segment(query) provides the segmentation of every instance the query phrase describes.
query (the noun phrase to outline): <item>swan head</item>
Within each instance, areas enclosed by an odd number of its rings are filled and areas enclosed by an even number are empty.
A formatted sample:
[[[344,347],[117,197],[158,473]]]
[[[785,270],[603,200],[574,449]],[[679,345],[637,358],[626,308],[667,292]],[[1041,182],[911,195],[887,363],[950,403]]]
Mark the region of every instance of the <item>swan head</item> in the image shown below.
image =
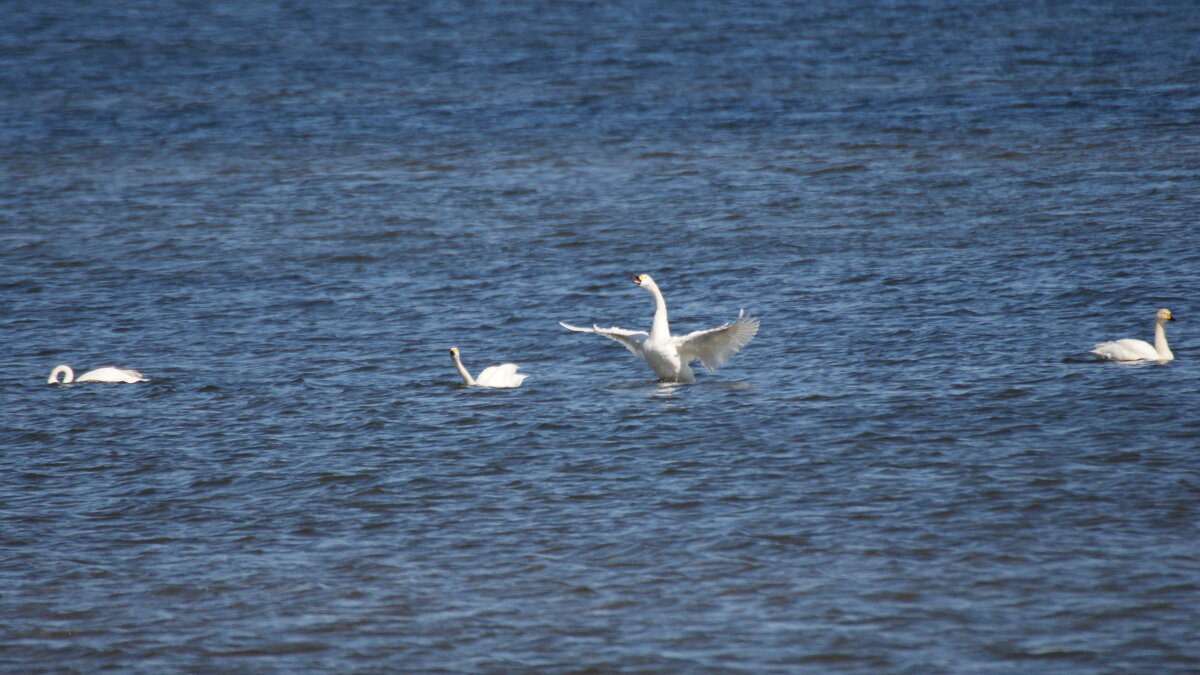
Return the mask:
[[[449,349],[450,355],[451,353],[452,358],[457,358],[459,354],[459,351],[457,347],[452,347]]]
[[[1156,316],[1156,322],[1161,324],[1167,321],[1173,321],[1175,320],[1171,312],[1167,308],[1162,308],[1157,311]]]
[[[633,282],[638,285],[648,290],[657,289],[657,285],[650,275],[646,274],[639,274],[633,276]]]

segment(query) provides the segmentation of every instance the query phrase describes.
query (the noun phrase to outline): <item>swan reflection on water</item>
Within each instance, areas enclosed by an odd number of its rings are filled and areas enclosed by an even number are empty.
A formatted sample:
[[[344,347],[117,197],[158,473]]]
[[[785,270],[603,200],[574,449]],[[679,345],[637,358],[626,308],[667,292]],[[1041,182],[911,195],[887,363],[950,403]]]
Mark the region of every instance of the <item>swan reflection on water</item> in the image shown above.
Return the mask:
[[[642,380],[640,381],[618,382],[605,385],[600,388],[606,391],[622,392],[635,390],[650,398],[674,398],[689,391],[720,390],[743,390],[752,388],[753,384],[748,382],[734,381],[702,380],[690,386],[683,386],[687,383],[657,380]]]

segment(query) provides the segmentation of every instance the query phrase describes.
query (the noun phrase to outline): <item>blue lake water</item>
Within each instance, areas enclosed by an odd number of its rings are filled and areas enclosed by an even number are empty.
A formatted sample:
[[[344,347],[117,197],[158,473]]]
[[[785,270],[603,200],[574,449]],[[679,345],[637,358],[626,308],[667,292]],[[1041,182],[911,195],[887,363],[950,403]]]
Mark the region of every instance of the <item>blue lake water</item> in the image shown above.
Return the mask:
[[[25,672],[1164,673],[1200,671],[1200,302],[1200,8],[1194,2],[766,2],[262,2],[7,2],[0,54],[0,670]],[[663,288],[676,333],[717,326],[745,310],[763,322],[756,339],[721,368],[690,385],[665,385],[615,342],[565,331],[556,322],[648,328],[654,305],[629,279],[650,272]],[[1151,337],[1157,308],[1172,309],[1170,364],[1097,363],[1086,352],[1096,341]],[[451,366],[450,345],[473,370],[514,361],[530,376],[519,390],[466,389]],[[150,383],[45,385],[56,364],[138,368]]]

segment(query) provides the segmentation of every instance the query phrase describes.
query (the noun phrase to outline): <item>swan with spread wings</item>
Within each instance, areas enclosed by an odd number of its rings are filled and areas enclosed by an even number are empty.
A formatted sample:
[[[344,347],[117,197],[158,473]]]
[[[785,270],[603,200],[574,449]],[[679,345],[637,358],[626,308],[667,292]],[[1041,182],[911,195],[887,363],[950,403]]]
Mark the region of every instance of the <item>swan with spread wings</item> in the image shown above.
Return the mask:
[[[559,322],[563,327],[572,331],[598,334],[620,343],[631,352],[645,361],[662,381],[693,383],[695,378],[689,362],[699,360],[710,373],[752,340],[759,327],[758,319],[745,316],[741,310],[737,321],[715,328],[697,331],[681,336],[672,336],[669,329],[666,306],[661,290],[647,273],[634,276],[633,282],[652,294],[656,307],[650,332],[630,330],[618,327],[602,328],[595,325],[590,329]]]

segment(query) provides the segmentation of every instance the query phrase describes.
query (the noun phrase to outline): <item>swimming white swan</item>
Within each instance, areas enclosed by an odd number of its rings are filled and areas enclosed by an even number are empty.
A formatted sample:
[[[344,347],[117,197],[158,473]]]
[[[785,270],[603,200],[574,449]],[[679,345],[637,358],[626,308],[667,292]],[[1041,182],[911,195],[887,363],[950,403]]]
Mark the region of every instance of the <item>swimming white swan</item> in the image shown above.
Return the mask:
[[[1090,352],[1101,358],[1119,361],[1150,360],[1168,361],[1173,359],[1173,354],[1169,348],[1165,335],[1164,322],[1175,320],[1168,309],[1163,308],[1158,310],[1155,316],[1155,341],[1153,346],[1144,341],[1135,339],[1123,339],[1094,345]]]
[[[476,386],[488,388],[512,388],[519,387],[526,378],[528,374],[518,373],[518,365],[513,363],[506,363],[487,367],[479,374],[478,378],[473,378],[461,362],[458,347],[451,347],[450,352],[456,368],[466,384],[470,386]]]
[[[113,367],[104,367],[86,372],[76,379],[72,368],[67,365],[58,365],[51,372],[47,380],[47,384],[57,384],[59,374],[64,374],[63,384],[69,384],[73,382],[100,382],[129,383],[149,381],[136,371],[120,369]]]
[[[711,329],[693,332],[685,336],[673,337],[670,333],[664,298],[659,288],[649,274],[634,275],[634,282],[652,294],[656,307],[650,332],[630,330],[618,327],[602,328],[595,325],[591,328],[582,328],[559,322],[563,327],[572,331],[598,334],[619,342],[635,355],[645,360],[661,380],[690,383],[696,382],[689,363],[698,358],[708,371],[713,371],[752,340],[760,326],[757,318],[746,318],[741,310],[735,322]]]

